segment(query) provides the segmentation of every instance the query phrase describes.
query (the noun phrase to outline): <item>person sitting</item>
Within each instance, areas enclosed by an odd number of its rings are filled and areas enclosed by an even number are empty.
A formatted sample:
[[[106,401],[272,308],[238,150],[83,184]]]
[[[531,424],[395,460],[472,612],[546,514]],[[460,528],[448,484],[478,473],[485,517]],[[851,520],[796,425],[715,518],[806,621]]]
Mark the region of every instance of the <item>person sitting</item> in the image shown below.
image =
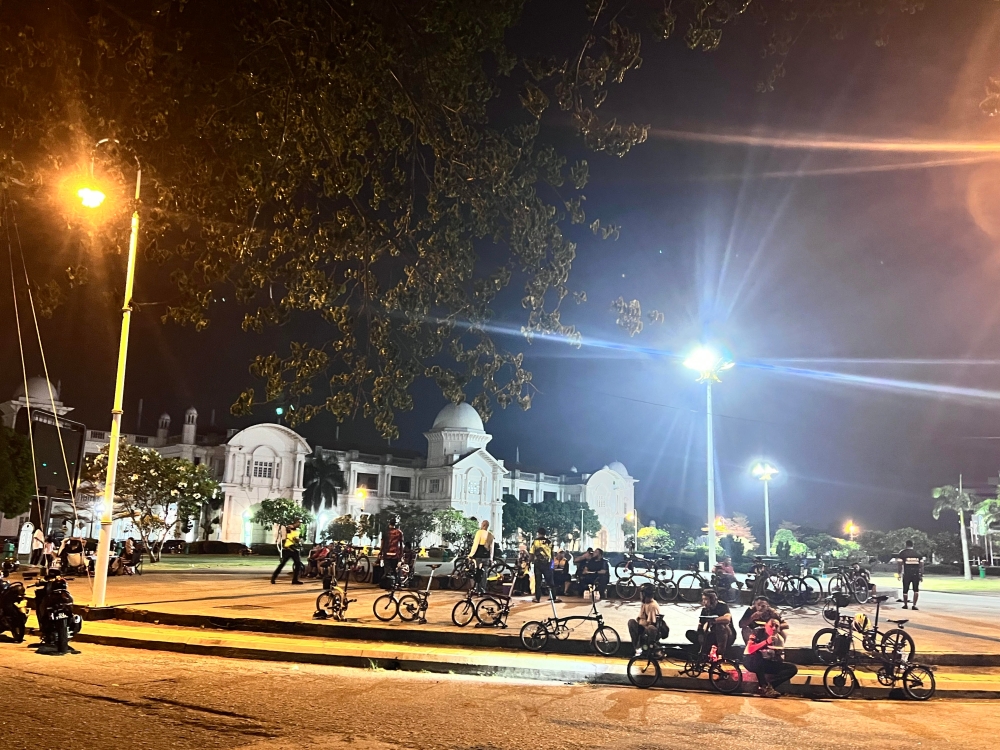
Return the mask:
[[[569,566],[569,554],[564,551],[560,551],[555,554],[553,561],[553,585],[557,594],[567,595],[570,583]]]
[[[597,548],[585,563],[584,568],[585,572],[580,579],[582,591],[586,591],[588,586],[593,585],[601,597],[605,597],[606,588],[610,579],[610,571],[608,562],[603,556],[603,549]]]
[[[709,654],[713,645],[719,658],[724,657],[729,646],[735,638],[735,630],[728,604],[720,601],[715,591],[710,589],[705,589],[702,593],[702,607],[698,629],[687,631],[686,636],[692,643],[698,645],[702,654]]]
[[[797,674],[797,666],[785,661],[783,653],[786,637],[782,631],[782,623],[774,618],[767,621],[764,627],[756,628],[748,641],[743,663],[748,670],[756,674],[758,682],[758,694],[763,697],[772,698],[781,697],[776,687],[788,681]]]
[[[589,547],[586,551],[579,555],[573,557],[573,561],[576,566],[576,578],[580,585],[580,590],[579,595],[583,596],[585,591],[585,587],[583,583],[584,577],[586,573],[586,564],[593,556],[593,549]]]
[[[525,546],[522,542],[519,547],[515,570],[515,579],[512,591],[512,596],[528,596],[531,594],[530,587],[530,557]]]
[[[737,580],[733,566],[730,557],[726,556],[721,559],[716,566],[715,571],[718,582],[718,587],[725,589],[737,584]]]
[[[306,577],[312,578],[319,577],[321,573],[321,566],[325,561],[329,554],[329,550],[326,545],[317,544],[310,550],[304,575]]]
[[[642,585],[640,589],[641,604],[638,618],[628,620],[628,627],[636,657],[642,654],[643,645],[652,646],[656,644],[660,636],[658,626],[658,621],[661,616],[659,608],[654,598],[654,588],[652,584],[647,583]]]
[[[746,609],[739,622],[739,626],[745,643],[749,643],[749,638],[755,629],[764,625],[768,620],[775,619],[781,621],[783,631],[788,627],[766,597],[760,596],[754,598],[751,606]]]

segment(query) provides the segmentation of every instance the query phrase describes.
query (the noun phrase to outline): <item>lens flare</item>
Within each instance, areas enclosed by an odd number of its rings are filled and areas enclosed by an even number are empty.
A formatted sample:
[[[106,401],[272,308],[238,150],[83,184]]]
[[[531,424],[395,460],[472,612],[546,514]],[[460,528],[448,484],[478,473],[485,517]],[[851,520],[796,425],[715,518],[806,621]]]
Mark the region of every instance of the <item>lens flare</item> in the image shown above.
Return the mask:
[[[84,187],[77,190],[77,195],[80,199],[83,206],[87,208],[98,208],[104,201],[106,196],[103,192],[92,188]]]

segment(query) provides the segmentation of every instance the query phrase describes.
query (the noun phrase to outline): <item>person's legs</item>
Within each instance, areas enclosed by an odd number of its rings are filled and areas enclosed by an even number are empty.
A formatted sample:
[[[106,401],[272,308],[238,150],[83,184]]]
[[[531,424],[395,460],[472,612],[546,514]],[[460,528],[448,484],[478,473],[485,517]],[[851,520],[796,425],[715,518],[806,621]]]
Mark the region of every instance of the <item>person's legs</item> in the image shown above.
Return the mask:
[[[909,591],[911,583],[910,579],[904,574],[902,581],[903,593],[903,609],[907,609],[908,607]]]
[[[640,648],[641,642],[640,644],[641,635],[643,630],[635,619],[630,619],[627,624],[633,648],[637,650]]]
[[[702,632],[697,630],[687,630],[685,636],[688,641],[696,645],[701,646],[703,641]]]
[[[302,563],[299,551],[295,549],[291,549],[291,556],[293,563],[292,584],[300,584],[299,576],[304,567]]]
[[[287,562],[290,558],[289,550],[283,548],[279,564],[271,576],[271,583],[274,584],[278,575],[279,575]]]
[[[720,658],[725,656],[731,641],[731,632],[728,624],[716,624],[711,627],[712,639],[717,648],[717,652]]]
[[[609,581],[609,575],[605,573],[599,573],[596,577],[596,583],[598,592],[604,599],[606,595],[606,591]]]
[[[919,596],[919,588],[920,582],[919,577],[915,577],[912,581],[913,595],[913,602],[912,609],[917,611],[917,604]]]
[[[396,576],[397,567],[399,562],[398,558],[387,558],[384,559],[384,569],[383,576],[388,576],[392,578],[392,584],[394,587],[397,583]]]
[[[772,663],[776,666],[770,674],[770,685],[775,688],[787,682],[796,675],[798,670],[796,665],[788,662],[780,661],[776,661]]]
[[[540,564],[536,563],[533,567],[535,587],[534,596],[534,602],[540,602],[544,581],[544,567]]]

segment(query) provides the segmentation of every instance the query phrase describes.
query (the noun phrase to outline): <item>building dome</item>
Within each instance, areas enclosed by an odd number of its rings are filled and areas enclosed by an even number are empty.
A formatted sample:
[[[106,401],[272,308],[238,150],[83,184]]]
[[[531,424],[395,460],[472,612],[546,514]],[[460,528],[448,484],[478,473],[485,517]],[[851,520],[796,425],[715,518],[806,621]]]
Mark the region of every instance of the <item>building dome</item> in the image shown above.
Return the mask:
[[[477,411],[466,402],[457,404],[449,403],[438,414],[433,423],[432,430],[452,429],[484,432],[484,424]]]
[[[613,461],[605,468],[607,468],[617,473],[624,478],[630,478],[631,476],[625,466],[621,462],[617,461]]]
[[[37,376],[28,379],[27,388],[28,400],[32,403],[39,403],[46,404],[50,402],[49,383],[44,377]],[[25,396],[25,388],[23,383],[16,390],[13,395],[13,399],[16,400]],[[59,402],[60,396],[59,391],[56,386],[52,386],[52,395],[55,401]]]

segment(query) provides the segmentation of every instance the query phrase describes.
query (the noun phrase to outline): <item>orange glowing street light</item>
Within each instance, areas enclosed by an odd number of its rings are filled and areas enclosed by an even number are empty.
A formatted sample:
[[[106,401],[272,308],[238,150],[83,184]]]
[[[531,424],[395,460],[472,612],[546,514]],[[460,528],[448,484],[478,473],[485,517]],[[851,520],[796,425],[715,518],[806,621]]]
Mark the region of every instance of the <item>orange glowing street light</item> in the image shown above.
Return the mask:
[[[87,208],[97,208],[103,203],[106,198],[105,193],[97,189],[89,187],[81,187],[76,194],[80,199],[83,206]]]
[[[856,536],[860,533],[860,529],[851,519],[844,525],[844,532],[848,534],[851,542],[855,541]]]

